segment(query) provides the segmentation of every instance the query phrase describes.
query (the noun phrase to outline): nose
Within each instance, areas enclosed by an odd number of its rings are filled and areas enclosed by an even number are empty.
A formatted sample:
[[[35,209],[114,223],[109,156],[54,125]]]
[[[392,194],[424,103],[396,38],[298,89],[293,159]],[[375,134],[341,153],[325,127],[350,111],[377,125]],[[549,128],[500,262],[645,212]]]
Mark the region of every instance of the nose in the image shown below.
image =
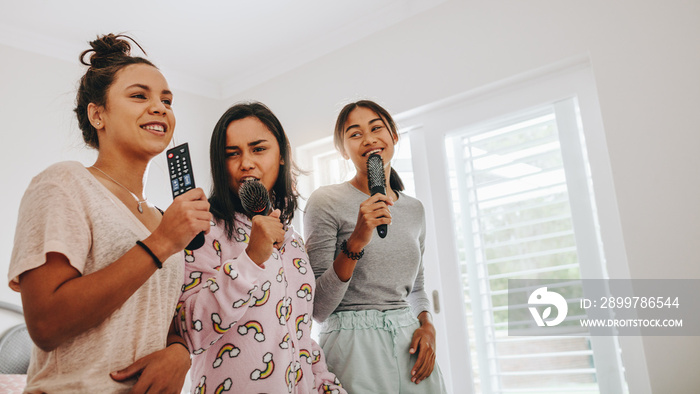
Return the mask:
[[[167,109],[164,103],[158,98],[153,100],[152,101],[150,108],[150,112],[154,114],[165,114]]]
[[[376,136],[371,133],[365,133],[363,137],[363,145],[367,146],[370,145],[374,144],[377,140]]]
[[[247,171],[252,169],[255,168],[255,165],[251,155],[247,153],[242,153],[241,156],[239,163],[240,163],[240,169],[243,171]]]

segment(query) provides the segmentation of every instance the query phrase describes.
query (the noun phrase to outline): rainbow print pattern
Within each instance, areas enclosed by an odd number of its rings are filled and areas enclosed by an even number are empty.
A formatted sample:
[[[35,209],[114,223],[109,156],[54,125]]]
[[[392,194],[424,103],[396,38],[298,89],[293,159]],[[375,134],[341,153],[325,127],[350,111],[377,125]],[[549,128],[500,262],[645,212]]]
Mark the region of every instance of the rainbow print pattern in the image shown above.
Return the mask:
[[[288,389],[291,394],[294,386],[302,379],[303,373],[301,369],[301,365],[297,362],[293,362],[288,365],[286,370],[285,377]]]
[[[303,335],[303,332],[300,327],[302,323],[308,323],[309,321],[309,316],[308,314],[304,314],[299,316],[298,316],[295,321],[295,325],[297,334],[297,339],[301,339]]]
[[[290,334],[288,333],[286,333],[279,345],[279,347],[283,349],[287,349],[289,348],[290,340]]]
[[[221,245],[219,241],[215,239],[214,239],[212,243],[212,245],[214,249],[216,252],[217,256],[221,257]]]
[[[237,235],[235,236],[235,240],[239,242],[245,243],[249,243],[249,236],[245,231],[245,230],[241,228],[237,228],[236,231]]]
[[[202,272],[196,271],[195,272],[191,272],[189,276],[191,280],[192,281],[182,286],[182,292],[184,292],[190,290],[194,288],[201,283]]]
[[[184,250],[185,256],[184,258],[187,263],[193,263],[195,260],[194,256],[193,251],[185,249]]]
[[[254,302],[252,306],[250,307],[258,307],[264,305],[269,300],[270,296],[270,291],[271,283],[270,281],[266,281],[262,286],[263,293],[262,297],[258,299],[253,296]]]
[[[311,353],[307,350],[305,349],[301,349],[299,352],[299,358],[301,359],[302,357],[305,358],[308,364],[312,364],[312,357]]]
[[[297,296],[300,298],[305,298],[309,301],[313,300],[312,299],[312,288],[310,284],[306,283],[304,283],[297,292]]]
[[[251,321],[239,326],[238,330],[239,334],[244,335],[251,331],[255,332],[254,337],[258,342],[264,342],[265,338],[262,325],[259,322],[251,320]]]
[[[223,267],[224,273],[230,277],[235,280],[238,276],[238,272],[233,268],[232,263],[233,262],[228,262],[223,265]]]
[[[227,354],[231,358],[237,357],[240,353],[240,349],[232,344],[228,343],[221,347],[217,354],[217,357],[214,362],[213,365],[214,368],[218,368],[223,362],[223,356]]]
[[[193,392],[195,394],[205,394],[206,392],[206,376],[202,376],[200,380],[200,383],[198,384]]]
[[[279,301],[276,307],[276,314],[279,321],[282,326],[291,318],[292,309],[291,304],[291,298],[287,298],[285,297]]]
[[[218,394],[222,393],[226,391],[230,391],[230,390],[232,386],[232,382],[231,378],[228,378],[223,382],[216,388],[215,393]]]
[[[182,302],[177,305],[176,312],[184,322],[194,355],[193,362],[197,375],[192,376],[192,393],[267,392],[274,393],[301,392],[343,392],[327,371],[316,381],[315,371],[325,371],[323,355],[310,338],[313,296],[316,292],[308,256],[303,251],[303,240],[295,233],[290,237],[285,233],[286,245],[280,249],[274,249],[263,271],[248,266],[250,261],[240,258],[249,240],[250,222],[241,221],[239,228],[234,229],[233,236],[240,240],[228,239],[222,222],[215,222],[203,248],[183,253],[186,259],[183,291]],[[191,305],[198,305],[193,310],[189,309]]]
[[[211,317],[213,324],[214,331],[219,334],[223,334],[227,332],[235,322],[230,325],[229,327],[225,328],[220,325],[222,324],[221,317],[216,313],[212,313]]]
[[[207,288],[213,293],[214,293],[219,290],[219,287],[214,276],[210,278],[206,280],[208,281],[203,285],[203,288]]]
[[[280,268],[276,277],[277,282],[281,283],[284,279],[284,267],[280,267]]]
[[[251,374],[251,379],[254,380],[265,379],[272,375],[274,368],[273,355],[269,352],[263,356],[263,362],[265,365],[265,369],[261,370],[259,369],[254,370]]]
[[[252,296],[253,293],[257,290],[257,286],[253,286],[255,287],[249,291],[248,294],[248,298],[246,299],[240,299],[233,303],[232,307],[235,308],[239,308],[245,305],[251,300]]]
[[[306,267],[302,266],[307,264],[307,262],[306,261],[300,258],[294,258],[293,260],[293,264],[298,270],[301,274],[305,274],[307,270],[306,271]]]

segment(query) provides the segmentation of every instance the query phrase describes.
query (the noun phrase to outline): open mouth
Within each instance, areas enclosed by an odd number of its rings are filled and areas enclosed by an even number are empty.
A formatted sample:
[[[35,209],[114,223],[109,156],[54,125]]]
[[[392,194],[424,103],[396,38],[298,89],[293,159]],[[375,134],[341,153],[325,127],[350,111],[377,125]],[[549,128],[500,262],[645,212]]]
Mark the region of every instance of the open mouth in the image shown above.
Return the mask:
[[[166,130],[166,126],[164,124],[156,123],[148,123],[150,124],[142,125],[141,127],[142,129],[161,135],[161,134],[165,134]]]
[[[367,157],[372,154],[377,153],[375,154],[379,154],[384,150],[377,148],[379,149],[374,149],[367,152],[362,155],[363,157]]]
[[[252,176],[246,176],[248,177],[241,178],[239,182],[242,184],[243,183],[251,181],[259,181],[259,179]]]

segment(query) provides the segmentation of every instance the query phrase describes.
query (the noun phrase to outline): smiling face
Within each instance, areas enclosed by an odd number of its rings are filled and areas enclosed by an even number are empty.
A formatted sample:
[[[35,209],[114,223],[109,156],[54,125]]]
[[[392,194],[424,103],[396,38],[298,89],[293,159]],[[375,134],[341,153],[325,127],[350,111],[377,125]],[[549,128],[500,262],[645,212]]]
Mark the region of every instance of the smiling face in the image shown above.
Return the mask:
[[[172,137],[175,124],[175,117],[171,106],[173,96],[164,77],[155,67],[144,64],[136,64],[125,67],[118,72],[114,81],[107,92],[107,99],[104,108],[91,103],[88,107],[88,111],[92,125],[98,130],[99,143],[101,148],[118,149],[145,154],[152,157],[163,151],[168,145]]]
[[[370,109],[358,106],[350,112],[343,127],[343,150],[341,153],[345,159],[350,159],[356,167],[358,173],[366,175],[367,169],[366,165],[368,156],[373,153],[379,154],[382,158],[386,168],[389,166],[394,153],[394,149],[397,139],[389,128],[387,127],[383,118]]]
[[[277,180],[282,160],[278,143],[272,132],[257,117],[248,117],[231,122],[228,126],[226,132],[226,162],[230,183],[230,188],[237,193],[241,183],[250,179],[258,179],[269,192]]]

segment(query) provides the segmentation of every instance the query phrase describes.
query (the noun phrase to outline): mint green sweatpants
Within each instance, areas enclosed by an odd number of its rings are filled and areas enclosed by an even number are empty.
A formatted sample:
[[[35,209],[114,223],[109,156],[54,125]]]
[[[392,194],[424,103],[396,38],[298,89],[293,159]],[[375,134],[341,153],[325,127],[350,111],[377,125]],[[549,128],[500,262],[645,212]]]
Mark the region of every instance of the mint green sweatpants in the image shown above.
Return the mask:
[[[409,349],[413,334],[420,324],[408,308],[383,312],[375,310],[337,312],[331,315],[322,325],[319,341],[324,352],[329,370],[335,374],[349,394],[412,394],[416,393],[431,394],[446,393],[442,375],[437,364],[429,377],[418,384],[411,382],[411,371],[417,359],[417,354],[411,355]]]

